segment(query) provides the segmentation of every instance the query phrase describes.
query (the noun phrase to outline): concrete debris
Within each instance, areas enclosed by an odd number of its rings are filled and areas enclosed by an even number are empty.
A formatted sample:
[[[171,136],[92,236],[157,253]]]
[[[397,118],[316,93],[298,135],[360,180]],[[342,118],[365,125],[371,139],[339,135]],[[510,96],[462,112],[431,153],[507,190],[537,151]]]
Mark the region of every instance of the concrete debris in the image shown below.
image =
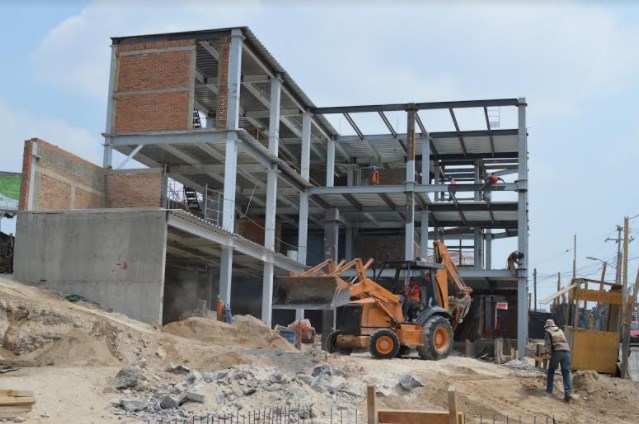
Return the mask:
[[[305,373],[299,373],[296,375],[296,379],[308,385],[311,385],[314,379],[312,376]]]
[[[202,375],[197,371],[193,370],[187,375],[187,382],[192,385],[201,380],[202,379]]]
[[[164,395],[161,399],[159,403],[159,407],[162,409],[169,409],[176,408],[178,405],[178,401],[177,401],[172,397],[168,395]]]
[[[165,367],[165,371],[171,373],[184,375],[188,375],[192,372],[191,368],[187,367],[183,365],[178,365],[176,366],[172,364],[169,364]]]
[[[399,382],[399,384],[404,390],[411,391],[416,388],[425,386],[411,374],[406,374],[402,376],[401,375]]]
[[[115,389],[136,388],[141,381],[144,377],[142,369],[137,366],[133,366],[129,367],[126,367],[119,370],[115,377]]]
[[[333,375],[333,371],[330,365],[326,363],[324,363],[319,365],[314,368],[311,374],[314,378],[315,377],[321,374],[328,374],[326,375],[331,376]]]
[[[147,406],[145,402],[141,400],[137,399],[133,399],[121,398],[119,404],[125,411],[130,412],[135,412],[144,410]]]
[[[189,402],[204,403],[205,399],[205,395],[199,393],[187,391],[180,397],[178,401],[178,405],[181,405],[187,402]]]

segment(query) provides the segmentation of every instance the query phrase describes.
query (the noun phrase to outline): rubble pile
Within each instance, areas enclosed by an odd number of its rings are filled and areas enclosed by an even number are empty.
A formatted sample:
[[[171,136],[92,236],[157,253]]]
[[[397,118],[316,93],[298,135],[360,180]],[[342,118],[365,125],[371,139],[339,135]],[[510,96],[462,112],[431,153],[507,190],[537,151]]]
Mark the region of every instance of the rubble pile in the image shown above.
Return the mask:
[[[126,367],[121,369],[114,378],[114,387],[121,390],[119,401],[113,404],[115,414],[132,416],[147,420],[186,418],[213,416],[220,418],[240,415],[267,408],[283,408],[287,414],[295,414],[301,419],[311,418],[311,414],[320,414],[330,409],[329,404],[351,409],[365,398],[365,383],[359,379],[349,379],[347,370],[333,368],[326,362],[309,369],[291,370],[258,365],[246,365],[214,371],[200,372],[187,366],[170,364],[162,371],[154,374],[151,370],[145,371],[138,367]],[[422,384],[412,379],[407,384],[417,387]],[[147,384],[151,379],[159,384]],[[164,382],[171,379],[175,382]]]

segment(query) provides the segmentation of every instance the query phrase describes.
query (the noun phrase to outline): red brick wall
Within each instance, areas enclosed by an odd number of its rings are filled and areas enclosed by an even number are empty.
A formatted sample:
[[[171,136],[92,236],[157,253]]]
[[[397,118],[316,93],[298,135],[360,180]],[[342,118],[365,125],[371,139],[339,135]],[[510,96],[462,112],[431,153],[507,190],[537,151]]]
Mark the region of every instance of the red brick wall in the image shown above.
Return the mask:
[[[20,210],[41,210],[137,207],[160,207],[162,202],[163,180],[163,169],[115,170],[107,170],[37,138],[25,141],[21,189]],[[34,170],[34,185],[30,186],[30,178],[32,166],[32,145],[36,145],[36,160]],[[27,200],[32,189],[33,191],[33,204],[27,209]]]
[[[105,207],[104,196],[104,170],[96,165],[42,140],[32,139],[25,142],[21,191],[20,210],[26,210],[29,196],[32,192],[32,204],[27,208],[33,210],[78,209]],[[36,152],[33,187],[32,188],[30,180],[33,164],[33,150],[35,144]]]
[[[112,208],[145,207],[162,207],[163,173],[162,169],[144,169],[142,170],[109,170],[106,179],[107,207]]]
[[[192,78],[192,59],[195,53],[195,39],[174,41],[119,45],[116,49],[116,77],[114,89],[114,117],[113,128],[115,133],[165,130],[178,130],[187,129],[192,126],[192,106],[191,102]]]
[[[260,245],[264,245],[265,232],[264,227],[265,223],[264,220],[251,218],[251,220],[244,218],[237,221],[236,226],[236,232],[243,237]],[[281,245],[281,223],[276,222],[275,241],[275,251],[279,250]]]
[[[228,95],[228,81],[229,65],[230,43],[231,37],[222,37],[220,40],[219,70],[218,72],[219,76],[217,102],[216,119],[216,128],[221,129],[225,129],[227,125]]]
[[[30,181],[32,158],[32,152],[33,140],[27,140],[24,145],[23,156],[23,160],[20,195],[19,204],[18,210],[24,210],[28,209],[28,199],[30,187]]]

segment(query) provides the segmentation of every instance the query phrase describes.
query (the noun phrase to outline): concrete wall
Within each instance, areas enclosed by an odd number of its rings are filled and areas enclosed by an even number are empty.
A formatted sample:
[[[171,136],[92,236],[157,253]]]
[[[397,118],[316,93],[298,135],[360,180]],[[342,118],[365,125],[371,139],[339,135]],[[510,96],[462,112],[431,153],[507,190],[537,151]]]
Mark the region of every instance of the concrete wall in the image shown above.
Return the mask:
[[[191,316],[193,311],[198,307],[198,300],[202,300],[206,302],[207,308],[210,307],[212,290],[211,283],[211,272],[187,268],[168,264],[176,260],[169,257],[167,263],[165,270],[165,277],[163,301],[163,324],[179,320],[180,318]]]
[[[166,212],[159,210],[121,211],[111,210],[107,214],[99,211],[69,211],[52,213],[20,212],[17,217],[17,234],[14,269],[16,277],[23,282],[60,291],[69,294],[78,294],[107,308],[112,308],[133,318],[152,323],[161,323],[166,237]]]

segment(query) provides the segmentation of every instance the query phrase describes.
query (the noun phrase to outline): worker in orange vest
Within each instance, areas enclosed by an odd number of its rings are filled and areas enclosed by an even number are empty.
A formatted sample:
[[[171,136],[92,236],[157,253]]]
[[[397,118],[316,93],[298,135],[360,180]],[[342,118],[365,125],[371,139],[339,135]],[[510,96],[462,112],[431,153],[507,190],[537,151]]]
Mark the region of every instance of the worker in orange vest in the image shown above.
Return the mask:
[[[378,185],[379,185],[379,173],[375,165],[371,165],[371,184]]]
[[[501,181],[505,184],[505,180],[494,173],[489,174],[487,172],[484,178],[485,183],[482,189],[482,196],[484,201],[489,202],[491,201],[491,196],[490,187],[495,184]]]
[[[421,294],[421,288],[415,279],[411,279],[409,285],[406,289],[406,297],[404,305],[404,314],[407,321],[411,321],[415,319],[420,308]]]

